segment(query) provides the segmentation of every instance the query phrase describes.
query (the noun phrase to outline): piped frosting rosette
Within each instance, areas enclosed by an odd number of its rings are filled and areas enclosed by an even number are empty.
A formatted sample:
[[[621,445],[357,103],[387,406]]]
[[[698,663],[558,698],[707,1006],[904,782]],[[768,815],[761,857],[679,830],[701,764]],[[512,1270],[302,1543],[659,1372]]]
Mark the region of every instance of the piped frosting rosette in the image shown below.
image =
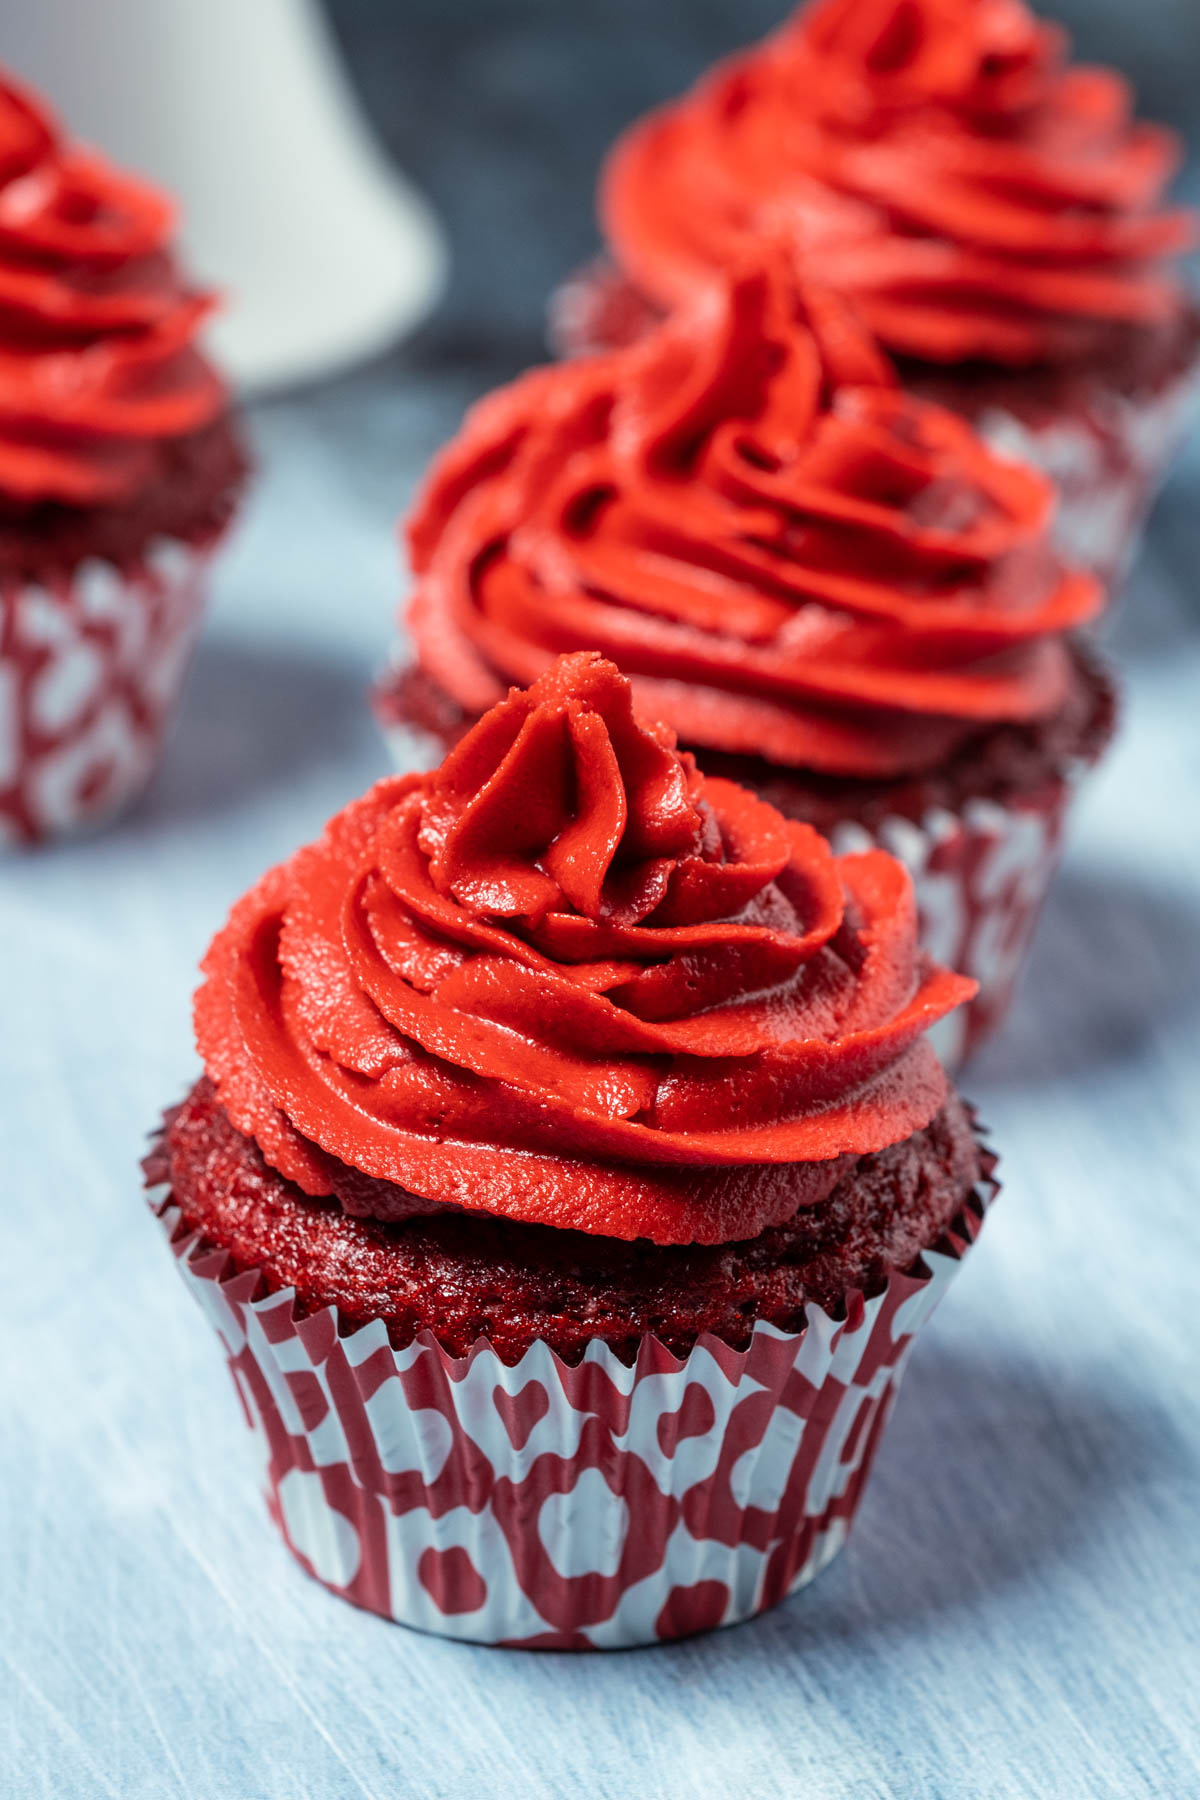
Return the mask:
[[[171,250],[174,210],[165,196],[65,138],[47,111],[0,69],[0,843],[26,844],[102,823],[140,793],[155,766],[203,610],[208,565],[233,508],[246,468],[224,385],[200,347],[200,332],[214,301],[185,281]]]
[[[228,394],[196,342],[212,300],[186,285],[170,251],[174,210],[162,194],[64,139],[46,111],[10,79],[0,77],[0,504],[10,508],[51,501],[81,506],[127,502],[154,473],[159,446],[208,426],[227,410]]]
[[[896,354],[944,364],[978,359],[1017,367],[1091,354],[1115,328],[1158,326],[1179,316],[1184,296],[1173,264],[1195,240],[1195,219],[1162,204],[1180,155],[1176,137],[1162,127],[1133,120],[1129,86],[1115,71],[1068,64],[1065,33],[1037,19],[1020,0],[815,0],[770,39],[720,66],[687,95],[641,120],[619,143],[606,169],[600,206],[608,236],[625,271],[657,304],[669,309],[736,264],[765,237],[785,236],[804,270],[853,299],[873,332]]]
[[[992,450],[961,417],[905,392],[844,303],[797,284],[784,257],[773,253],[717,284],[631,349],[536,371],[480,403],[434,466],[408,526],[415,584],[408,617],[421,679],[469,721],[495,702],[510,683],[534,681],[559,653],[596,646],[630,677],[639,711],[668,721],[696,756],[759,772],[772,797],[797,782],[796,812],[815,781],[841,782],[856,849],[872,835],[905,861],[915,878],[922,929],[938,957],[980,980],[980,998],[958,1016],[940,1048],[956,1062],[1002,1019],[1062,842],[1063,819],[1079,769],[1098,753],[1108,727],[1016,792],[920,802],[892,815],[888,783],[919,788],[997,733],[1053,731],[1086,702],[1072,632],[1098,614],[1103,592],[1092,574],[1064,562],[1049,538],[1055,495],[1045,476]],[[866,830],[856,796],[873,796]]]
[[[727,781],[704,780],[667,730],[637,721],[628,682],[596,654],[572,655],[488,713],[435,773],[385,780],[241,901],[210,951],[195,1012],[198,1043],[227,1114],[305,1194],[336,1195],[347,1211],[393,1220],[449,1206],[625,1239],[711,1243],[752,1236],[830,1193],[849,1159],[900,1141],[935,1116],[947,1082],[923,1033],[973,990],[918,951],[911,882],[899,863],[879,851],[836,859],[823,839]]]
[[[1001,459],[952,413],[906,396],[847,311],[827,295],[800,291],[778,260],[732,277],[631,351],[534,372],[479,404],[434,467],[409,524],[416,585],[409,618],[422,669],[470,715],[494,703],[510,681],[532,681],[559,652],[596,646],[630,675],[641,711],[668,719],[688,747],[760,756],[777,765],[881,779],[936,767],[982,728],[1051,716],[1065,701],[1072,675],[1064,634],[1096,613],[1102,597],[1094,578],[1060,564],[1047,541],[1053,490],[1033,469]]]

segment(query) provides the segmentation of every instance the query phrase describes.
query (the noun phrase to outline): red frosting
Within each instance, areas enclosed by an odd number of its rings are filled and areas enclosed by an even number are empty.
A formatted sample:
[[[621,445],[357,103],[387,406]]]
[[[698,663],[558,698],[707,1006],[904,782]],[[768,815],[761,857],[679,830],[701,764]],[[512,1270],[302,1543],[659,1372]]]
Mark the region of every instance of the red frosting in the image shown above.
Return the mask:
[[[763,756],[785,766],[880,778],[932,769],[984,726],[1050,717],[1064,702],[1072,678],[1064,631],[1097,612],[1103,596],[1091,576],[1062,569],[1047,541],[1052,492],[1042,475],[996,457],[958,416],[900,393],[863,333],[828,296],[799,297],[789,277],[764,266],[719,285],[631,350],[534,372],[480,404],[434,468],[410,525],[416,589],[409,618],[423,670],[471,715],[496,702],[510,681],[530,682],[561,652],[595,646],[631,676],[640,711],[669,721],[687,746]]]
[[[1179,158],[1173,134],[1132,120],[1128,85],[1110,70],[1066,66],[1067,40],[1059,29],[1037,21],[1020,0],[816,0],[773,38],[719,67],[683,99],[646,117],[620,141],[607,166],[600,207],[609,239],[629,275],[666,308],[744,257],[764,237],[784,236],[830,286],[853,297],[880,340],[897,353],[940,363],[976,358],[1019,366],[1092,352],[1112,326],[1156,324],[1178,314],[1182,292],[1166,263],[1195,241],[1192,216],[1161,211],[1162,196]]]
[[[611,664],[585,653],[564,658],[526,693],[515,692],[488,713],[434,773],[384,780],[240,902],[210,949],[196,1006],[197,1041],[226,1112],[278,1171],[314,1195],[336,1193],[347,1211],[393,1219],[450,1206],[623,1239],[712,1243],[752,1236],[831,1193],[850,1159],[902,1140],[934,1118],[948,1087],[923,1031],[975,989],[918,952],[911,880],[885,852],[835,858],[824,840],[729,782],[703,779],[667,729],[637,723],[629,685]]]
[[[228,404],[222,384],[194,345],[199,325],[212,302],[185,286],[167,248],[173,221],[170,205],[158,192],[114,170],[93,154],[64,142],[50,116],[12,82],[0,77],[0,497],[12,505],[56,501],[82,506],[126,501],[152,477],[160,444],[196,431],[216,419]]]

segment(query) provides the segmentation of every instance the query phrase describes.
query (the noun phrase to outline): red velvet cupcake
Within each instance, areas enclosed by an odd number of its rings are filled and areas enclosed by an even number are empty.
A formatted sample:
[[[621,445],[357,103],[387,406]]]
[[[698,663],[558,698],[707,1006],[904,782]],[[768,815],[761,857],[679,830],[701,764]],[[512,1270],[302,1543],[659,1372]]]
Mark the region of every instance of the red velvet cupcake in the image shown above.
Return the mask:
[[[808,1581],[844,1541],[912,1338],[974,1238],[993,1188],[991,1160],[923,1034],[972,990],[918,949],[911,880],[885,852],[835,857],[825,840],[726,780],[702,778],[666,728],[638,722],[629,683],[595,654],[569,656],[488,712],[434,773],[384,780],[240,901],[210,950],[194,1016],[206,1075],[166,1121],[146,1169],[180,1269],[220,1332],[251,1424],[263,1435],[271,1510],[303,1566],[348,1599],[403,1622],[479,1641],[574,1648],[647,1642],[747,1617]]]
[[[631,350],[536,371],[480,404],[435,465],[409,525],[416,584],[408,618],[418,661],[383,684],[377,708],[411,762],[410,730],[448,742],[516,682],[530,681],[561,652],[595,646],[630,675],[640,710],[668,721],[705,769],[753,786],[786,815],[819,825],[841,849],[881,842],[910,867],[930,953],[977,979],[981,992],[937,1040],[944,1057],[955,1062],[1001,1019],[1059,849],[1064,814],[1079,771],[1097,757],[1112,730],[1113,696],[1104,674],[1070,636],[1101,604],[1096,578],[1065,566],[1047,540],[1053,493],[1043,475],[997,457],[959,416],[908,395],[841,304],[816,293],[801,298],[784,269],[764,266],[714,287]]]
[[[152,770],[199,620],[207,565],[230,516],[246,468],[223,384],[196,345],[211,299],[187,287],[170,254],[172,211],[164,197],[66,140],[41,105],[0,74],[0,842],[27,842],[101,822],[140,792]]]
[[[1058,533],[1067,553],[1116,581],[1190,415],[1198,367],[1199,315],[1177,275],[1179,255],[1195,241],[1194,218],[1162,210],[1162,196],[1179,158],[1175,137],[1158,126],[1133,122],[1127,84],[1108,70],[1068,65],[1066,36],[1013,0],[814,0],[769,40],[719,66],[689,94],[634,125],[611,154],[601,186],[601,215],[614,261],[571,282],[555,304],[555,337],[571,351],[623,343],[771,238],[786,238],[803,272],[852,298],[869,327],[900,364],[905,384],[961,411],[1005,451],[1038,463],[1062,490]]]

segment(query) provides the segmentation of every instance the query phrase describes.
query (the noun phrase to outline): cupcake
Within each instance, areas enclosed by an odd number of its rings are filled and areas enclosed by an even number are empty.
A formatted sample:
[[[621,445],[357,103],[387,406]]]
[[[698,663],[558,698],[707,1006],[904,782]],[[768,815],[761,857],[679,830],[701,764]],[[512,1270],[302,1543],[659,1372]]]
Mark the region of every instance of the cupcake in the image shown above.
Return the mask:
[[[1102,603],[1095,577],[1065,565],[1047,539],[1053,491],[1039,472],[1001,458],[957,415],[906,393],[839,300],[797,289],[785,267],[764,265],[717,283],[630,350],[536,371],[480,404],[433,468],[409,525],[415,587],[407,618],[417,660],[384,680],[376,705],[401,757],[412,760],[411,732],[446,743],[517,683],[532,680],[561,652],[595,646],[629,674],[641,712],[666,719],[705,769],[751,786],[787,816],[817,825],[841,849],[881,844],[905,861],[914,877],[926,948],[979,983],[978,998],[948,1021],[937,1043],[947,1061],[960,1061],[1001,1019],[1058,852],[1066,808],[1080,772],[1097,757],[1112,730],[1113,692],[1093,656],[1071,636]]]
[[[1126,82],[1108,70],[1068,64],[1064,32],[1035,18],[1019,0],[814,0],[768,41],[722,64],[686,96],[641,120],[619,141],[604,171],[599,208],[613,259],[568,284],[553,310],[553,335],[565,349],[604,347],[629,340],[769,238],[785,236],[802,271],[852,298],[868,326],[899,363],[905,384],[960,411],[1005,450],[1040,465],[1060,487],[1059,535],[1066,553],[1116,582],[1188,420],[1197,382],[1200,315],[1178,276],[1178,257],[1195,241],[1194,218],[1163,209],[1163,194],[1179,159],[1176,139],[1161,127],[1133,121]]]
[[[68,141],[38,102],[0,75],[0,842],[25,843],[101,822],[137,794],[151,773],[199,620],[206,567],[230,516],[246,468],[224,386],[196,343],[212,300],[187,286],[171,255],[172,210],[166,198]]]
[[[239,902],[209,951],[194,1018],[206,1074],[166,1120],[146,1166],[154,1205],[186,1281],[217,1328],[264,1460],[269,1508],[304,1569],[356,1604],[417,1627],[483,1642],[572,1649],[646,1643],[750,1617],[814,1576],[845,1539],[913,1337],[972,1243],[993,1190],[992,1161],[924,1036],[972,987],[919,951],[910,877],[884,852],[835,856],[824,839],[725,779],[704,779],[667,728],[638,720],[630,683],[603,658],[572,654],[488,711],[434,772],[385,779]]]

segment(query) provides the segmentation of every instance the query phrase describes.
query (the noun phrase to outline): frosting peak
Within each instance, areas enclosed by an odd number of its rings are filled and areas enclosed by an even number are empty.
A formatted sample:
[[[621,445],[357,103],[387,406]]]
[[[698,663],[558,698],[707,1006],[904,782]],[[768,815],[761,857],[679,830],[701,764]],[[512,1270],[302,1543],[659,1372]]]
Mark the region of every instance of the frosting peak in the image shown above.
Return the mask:
[[[511,681],[535,681],[557,654],[594,645],[629,675],[640,713],[668,720],[687,747],[762,756],[780,765],[884,779],[933,767],[985,726],[1049,716],[1065,702],[1070,676],[1063,634],[1099,608],[1099,585],[1058,563],[1047,541],[1053,490],[1034,470],[999,459],[960,418],[897,390],[890,369],[848,312],[827,294],[799,290],[781,261],[762,262],[715,285],[630,351],[536,371],[481,403],[434,466],[409,524],[416,584],[409,620],[424,671],[470,715],[494,705]]]
[[[853,297],[876,336],[896,353],[943,363],[971,358],[1020,366],[1089,352],[1114,327],[1162,323],[1178,315],[1182,291],[1168,264],[1196,240],[1192,217],[1162,210],[1162,196],[1179,159],[1173,134],[1133,119],[1128,85],[1110,70],[1068,65],[1065,33],[1036,19],[1021,0],[816,0],[772,38],[719,67],[689,94],[645,118],[620,141],[606,168],[600,203],[605,226],[621,263],[650,297],[668,308],[747,254],[762,236],[785,235],[803,270],[810,257],[821,281]]]
[[[1067,44],[1063,31],[1035,19],[1022,0],[818,0],[788,26],[804,47],[828,59],[843,79],[830,93],[814,96],[816,106],[864,123],[888,111],[943,105],[977,120],[1001,122],[1036,105],[1047,71],[1062,60]]]
[[[571,911],[593,921],[639,923],[663,905],[683,860],[699,856],[708,825],[671,735],[636,723],[629,686],[597,655],[584,652],[561,659],[525,693],[513,693],[483,718],[431,778],[422,806],[418,839],[434,888],[465,906],[500,917],[539,920],[549,911]]]
[[[162,194],[65,141],[47,111],[0,72],[0,498],[13,507],[48,501],[86,506],[129,501],[152,475],[162,443],[201,430],[228,406],[224,387],[197,348],[197,332],[213,301],[185,285],[169,251],[174,209]]]
[[[836,859],[824,840],[729,782],[704,779],[667,730],[638,722],[628,681],[598,655],[565,656],[526,693],[512,693],[481,720],[437,772],[383,781],[240,902],[209,951],[195,1012],[198,1043],[225,1110],[279,1171],[313,1195],[336,1194],[345,1209],[391,1220],[450,1206],[620,1238],[711,1243],[752,1236],[829,1194],[850,1159],[899,1141],[931,1120],[946,1095],[946,1080],[922,1033],[974,989],[918,951],[911,881],[885,852]]]

